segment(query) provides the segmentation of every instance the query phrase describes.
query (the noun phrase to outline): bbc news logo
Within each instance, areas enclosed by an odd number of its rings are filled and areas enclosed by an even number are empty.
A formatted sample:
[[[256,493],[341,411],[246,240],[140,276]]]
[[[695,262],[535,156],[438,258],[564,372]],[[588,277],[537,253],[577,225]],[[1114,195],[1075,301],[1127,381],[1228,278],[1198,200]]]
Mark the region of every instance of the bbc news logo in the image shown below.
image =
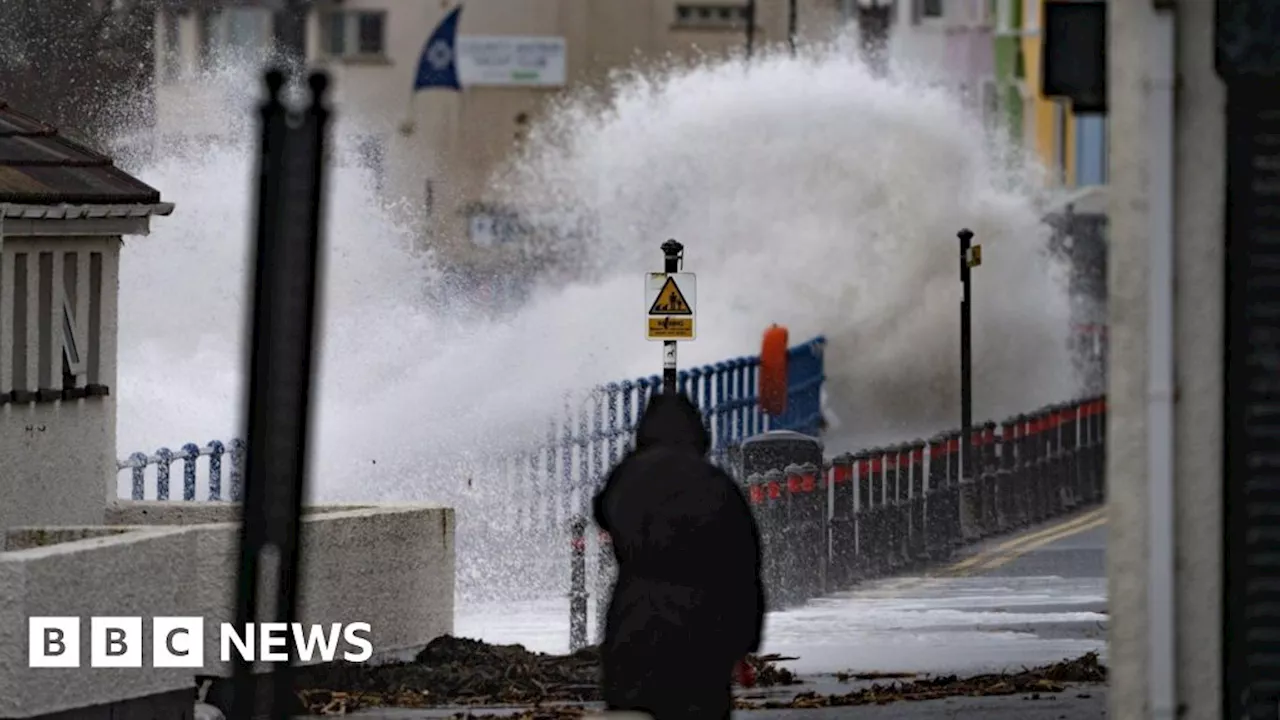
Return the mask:
[[[221,662],[232,662],[235,657],[251,662],[288,662],[290,641],[302,662],[309,662],[316,658],[329,663],[339,656],[347,662],[360,663],[368,661],[373,653],[370,624],[360,622],[347,624],[249,623],[242,632],[232,622],[219,625],[219,649]],[[90,668],[143,668],[145,642],[142,617],[91,617],[89,625]],[[203,668],[205,659],[205,620],[199,617],[155,617],[151,621],[150,663],[155,668]],[[77,617],[29,617],[29,668],[81,668],[81,619]],[[337,652],[344,641],[347,648],[341,653]]]

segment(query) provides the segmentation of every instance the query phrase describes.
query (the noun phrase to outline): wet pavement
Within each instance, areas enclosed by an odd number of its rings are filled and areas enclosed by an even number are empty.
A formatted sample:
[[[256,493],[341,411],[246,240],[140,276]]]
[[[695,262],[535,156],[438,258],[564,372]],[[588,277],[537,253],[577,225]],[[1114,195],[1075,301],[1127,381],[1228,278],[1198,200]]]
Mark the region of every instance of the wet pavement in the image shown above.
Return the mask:
[[[921,576],[886,579],[769,615],[763,652],[798,658],[781,664],[802,675],[805,684],[769,691],[770,699],[784,700],[798,692],[841,694],[857,689],[861,684],[839,681],[837,673],[906,673],[971,675],[1041,666],[1094,651],[1106,658],[1105,517],[1101,509],[1077,514],[1017,535],[976,545],[950,565]],[[967,718],[1068,719],[1105,717],[1106,687],[1090,685],[1069,687],[1065,692],[947,699],[837,708],[738,711],[736,715],[758,718],[869,718],[884,719]],[[459,612],[456,634],[498,643],[519,643],[539,652],[567,652],[568,610],[566,601],[553,600],[512,605],[466,607]],[[433,710],[373,710],[356,713],[367,720],[408,720],[459,716],[460,709]],[[505,714],[514,710],[471,708],[473,714]],[[741,691],[742,696],[757,699],[761,692]]]

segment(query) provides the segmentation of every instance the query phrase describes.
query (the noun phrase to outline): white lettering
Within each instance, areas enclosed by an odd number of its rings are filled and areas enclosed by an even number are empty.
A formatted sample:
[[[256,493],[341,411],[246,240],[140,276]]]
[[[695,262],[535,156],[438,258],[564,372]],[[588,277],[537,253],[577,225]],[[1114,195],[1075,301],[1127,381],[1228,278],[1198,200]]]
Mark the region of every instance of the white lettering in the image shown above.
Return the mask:
[[[292,628],[295,646],[298,652],[299,659],[305,662],[310,662],[318,646],[321,660],[325,662],[333,662],[339,640],[342,636],[342,626],[338,623],[331,624],[329,632],[325,634],[323,625],[311,625],[308,632],[301,623],[293,623]]]
[[[220,631],[220,656],[222,662],[232,662],[231,651],[231,645],[235,646],[241,659],[248,662],[255,662],[254,623],[248,623],[242,636],[231,623],[222,623]]]
[[[287,651],[274,649],[287,647],[288,641],[287,634],[289,630],[288,624],[272,622],[259,624],[261,650],[260,659],[265,662],[286,662],[290,659]]]
[[[358,663],[368,661],[373,653],[373,646],[367,635],[371,634],[371,624],[359,622],[346,625],[344,636],[347,644],[361,648],[359,652],[346,651],[343,656],[346,661]],[[363,637],[360,633],[365,633]]]

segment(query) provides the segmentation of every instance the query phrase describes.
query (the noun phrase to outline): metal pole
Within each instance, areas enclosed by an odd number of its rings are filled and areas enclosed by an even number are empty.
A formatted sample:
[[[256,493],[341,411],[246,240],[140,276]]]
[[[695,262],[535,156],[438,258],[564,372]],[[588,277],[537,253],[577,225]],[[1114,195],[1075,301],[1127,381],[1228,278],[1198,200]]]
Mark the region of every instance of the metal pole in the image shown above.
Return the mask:
[[[664,394],[677,394],[678,388],[677,341],[667,340],[664,344],[663,389]],[[664,256],[664,273],[671,274],[680,272],[680,266],[682,259],[683,245],[674,239],[670,239],[661,246]]]
[[[236,614],[237,627],[244,633],[251,623],[296,621],[299,602],[300,520],[305,492],[308,426],[319,271],[325,137],[330,113],[325,106],[328,80],[322,72],[310,76],[311,103],[296,125],[290,125],[282,98],[286,75],[279,69],[266,73],[268,97],[261,109],[262,135],[252,337],[249,365],[247,453]],[[251,663],[237,657],[234,667],[234,705],[229,717],[252,718],[259,695]],[[290,717],[294,702],[291,668],[287,664],[270,674],[271,693],[263,716],[276,720]],[[274,583],[274,603],[259,612],[258,600]],[[290,650],[290,661],[296,661],[296,648]]]
[[[960,310],[961,388],[961,427],[960,476],[961,482],[968,478],[972,445],[972,392],[971,327],[971,271],[969,263],[969,256],[973,234],[969,229],[962,229],[957,233],[960,243],[960,277],[963,290],[963,295]]]
[[[791,55],[794,57],[797,52],[798,14],[798,0],[789,0],[788,19],[788,37]]]
[[[749,61],[752,58],[753,54],[757,22],[757,0],[747,0],[746,9],[746,56]]]

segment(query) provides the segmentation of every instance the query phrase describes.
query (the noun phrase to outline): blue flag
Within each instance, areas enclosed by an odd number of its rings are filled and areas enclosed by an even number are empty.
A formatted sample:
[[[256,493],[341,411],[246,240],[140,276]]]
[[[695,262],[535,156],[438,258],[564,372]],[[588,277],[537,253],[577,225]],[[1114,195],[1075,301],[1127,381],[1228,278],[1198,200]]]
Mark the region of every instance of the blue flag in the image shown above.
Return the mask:
[[[428,39],[421,53],[415,80],[414,91],[436,88],[461,90],[456,63],[456,39],[459,19],[462,8],[460,4],[448,13]]]

